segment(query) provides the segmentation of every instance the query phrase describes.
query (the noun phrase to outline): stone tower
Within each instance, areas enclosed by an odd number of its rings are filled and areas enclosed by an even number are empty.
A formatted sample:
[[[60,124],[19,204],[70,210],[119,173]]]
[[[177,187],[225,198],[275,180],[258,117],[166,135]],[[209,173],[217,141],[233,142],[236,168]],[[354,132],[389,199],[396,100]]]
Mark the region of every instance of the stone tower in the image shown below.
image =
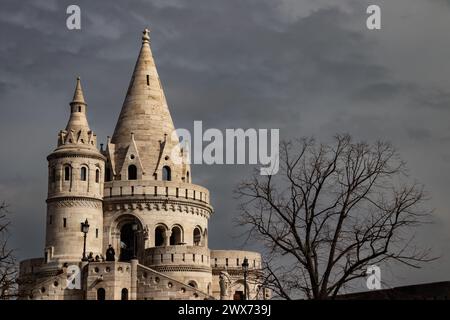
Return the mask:
[[[104,203],[105,246],[112,244],[122,261],[132,256],[136,256],[140,262],[158,271],[206,292],[210,292],[211,282],[210,252],[208,248],[208,220],[213,210],[209,203],[209,191],[203,187],[192,184],[189,164],[175,162],[171,158],[173,149],[179,156],[183,152],[178,145],[178,141],[172,141],[171,136],[174,130],[174,126],[151,51],[149,32],[145,30],[142,37],[142,45],[112,139],[108,142],[105,154],[107,158]],[[133,224],[138,231],[132,232]]]
[[[96,144],[96,136],[89,127],[86,115],[86,104],[81,86],[80,78],[78,78],[73,98],[70,104],[70,117],[65,130],[59,131],[57,147],[47,158],[49,171],[47,207],[45,256],[44,261],[50,265],[58,265],[62,263],[79,262],[82,256],[83,244],[83,235],[80,231],[81,223],[88,219],[92,231],[87,236],[87,249],[95,255],[102,253],[103,237],[103,211],[102,206],[105,157],[98,151]]]
[[[180,160],[188,155],[179,145],[174,126],[151,51],[149,32],[144,29],[141,48],[112,138],[108,140],[105,150],[96,148],[96,136],[89,127],[86,115],[86,105],[79,77],[70,107],[70,117],[66,129],[59,132],[57,148],[48,156],[49,169],[45,253],[44,257],[24,260],[20,263],[19,290],[21,299],[95,299],[100,300],[125,299],[242,299],[246,291],[248,299],[264,299],[268,297],[266,290],[255,281],[261,274],[261,255],[255,252],[231,250],[210,250],[208,246],[208,221],[213,212],[208,189],[192,183],[190,165]],[[86,250],[99,258],[82,260],[84,237],[80,224],[87,219],[90,226],[86,240]],[[114,248],[115,254],[103,259],[110,244]],[[248,261],[248,275],[244,278],[243,261]],[[74,280],[79,286],[72,286]]]

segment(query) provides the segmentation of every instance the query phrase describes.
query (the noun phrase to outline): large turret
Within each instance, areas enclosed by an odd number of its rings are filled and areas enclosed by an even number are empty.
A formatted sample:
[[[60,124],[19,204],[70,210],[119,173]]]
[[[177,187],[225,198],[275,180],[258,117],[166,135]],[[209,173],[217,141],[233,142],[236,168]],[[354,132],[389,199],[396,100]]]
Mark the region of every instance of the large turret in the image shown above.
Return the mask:
[[[171,156],[174,149],[181,154],[182,150],[178,150],[178,142],[171,139],[174,127],[150,47],[150,39],[148,30],[144,30],[141,48],[113,136],[106,149],[107,163],[104,204],[105,247],[109,244],[113,245],[121,260],[126,260],[136,256],[141,263],[200,289],[204,292],[209,292],[211,284],[210,254],[207,243],[207,227],[212,208],[209,204],[209,191],[203,187],[191,184],[189,165],[172,161]]]

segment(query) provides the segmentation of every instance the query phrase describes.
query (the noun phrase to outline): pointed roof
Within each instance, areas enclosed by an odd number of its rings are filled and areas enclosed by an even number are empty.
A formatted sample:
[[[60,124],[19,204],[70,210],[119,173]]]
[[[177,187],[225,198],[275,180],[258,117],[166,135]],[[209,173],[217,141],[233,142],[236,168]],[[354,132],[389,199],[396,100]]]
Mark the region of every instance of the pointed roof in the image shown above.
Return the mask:
[[[142,37],[142,44],[116,126],[110,143],[115,144],[115,155],[116,171],[121,172],[128,149],[132,141],[132,133],[140,156],[139,160],[143,163],[145,174],[145,179],[154,179],[153,174],[161,170],[164,161],[160,161],[169,155],[174,143],[170,142],[166,143],[166,137],[170,137],[175,128],[170,113],[152,53],[150,46],[150,42],[149,29],[144,29]]]
[[[81,80],[79,76],[78,76],[75,90],[74,95],[72,101],[72,103],[79,103],[84,104],[86,105],[82,89],[81,84]]]
[[[67,124],[65,130],[61,130],[58,135],[58,143],[56,148],[49,157],[54,156],[58,154],[70,152],[76,154],[80,154],[94,156],[97,158],[103,159],[104,158],[97,149],[97,137],[94,132],[90,129],[87,118],[86,113],[87,104],[86,104],[82,90],[80,77],[77,77],[77,80],[75,90],[72,101],[70,103],[70,116]]]
[[[71,108],[71,112],[69,120],[66,127],[66,131],[71,131],[78,132],[81,130],[88,132],[90,131],[89,125],[86,116],[86,109],[87,105],[85,101],[81,85],[81,81],[80,77],[77,77],[77,80],[74,95],[72,100],[70,103]]]
[[[161,136],[156,139],[162,140],[164,133],[169,134],[174,130],[174,125],[167,104],[150,46],[149,30],[145,29],[143,32],[141,49],[130,81],[128,89],[114,133],[111,142],[116,144],[124,142],[129,143],[131,131],[135,134],[135,141],[142,141],[148,139],[150,135],[154,135],[153,129],[161,132]]]

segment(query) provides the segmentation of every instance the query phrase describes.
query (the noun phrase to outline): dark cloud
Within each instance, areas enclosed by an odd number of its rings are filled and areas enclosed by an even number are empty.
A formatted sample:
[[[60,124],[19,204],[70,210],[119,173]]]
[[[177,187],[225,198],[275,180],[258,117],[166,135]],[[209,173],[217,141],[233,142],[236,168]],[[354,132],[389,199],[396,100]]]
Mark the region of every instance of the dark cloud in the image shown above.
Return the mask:
[[[5,151],[0,158],[0,196],[9,202],[14,212],[14,245],[20,249],[21,258],[42,254],[47,176],[45,156],[55,147],[57,132],[66,125],[69,103],[77,74],[82,77],[90,124],[102,141],[112,134],[140,45],[140,31],[148,25],[151,29],[152,48],[176,127],[191,128],[194,120],[204,120],[204,127],[227,128],[280,128],[282,139],[292,139],[307,134],[324,140],[338,132],[349,132],[357,138],[372,140],[391,139],[408,161],[415,177],[426,184],[433,195],[437,224],[421,230],[421,241],[445,253],[449,242],[445,227],[450,227],[450,204],[447,196],[450,168],[442,150],[450,146],[449,106],[450,100],[450,69],[446,69],[449,46],[447,34],[450,22],[443,1],[426,2],[414,0],[380,1],[383,11],[383,29],[377,32],[369,32],[365,27],[365,9],[370,1],[292,0],[208,0],[183,1],[179,0],[137,1],[76,1],[82,11],[82,31],[70,31],[65,28],[66,8],[72,1],[21,1],[3,0],[0,15],[0,109],[0,147]],[[218,166],[194,165],[193,181],[209,188],[216,211],[210,223],[210,246],[218,248],[239,248],[242,242],[233,237],[240,232],[232,225],[237,212],[237,203],[231,191],[240,180],[251,172],[251,166]],[[450,261],[445,257],[437,264],[416,272],[393,268],[403,275],[398,283],[413,283],[420,281],[445,280]],[[434,17],[420,30],[413,27],[421,18],[421,13]]]

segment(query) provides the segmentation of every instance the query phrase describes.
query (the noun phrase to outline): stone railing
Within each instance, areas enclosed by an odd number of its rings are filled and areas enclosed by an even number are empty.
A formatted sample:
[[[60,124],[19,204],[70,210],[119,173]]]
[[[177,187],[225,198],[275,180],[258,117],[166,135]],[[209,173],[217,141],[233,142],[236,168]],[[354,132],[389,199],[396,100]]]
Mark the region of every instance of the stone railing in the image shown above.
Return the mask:
[[[145,254],[144,264],[152,267],[172,265],[183,266],[196,266],[210,269],[210,252],[208,248],[203,246],[171,245],[173,246],[155,247],[146,249]]]
[[[153,198],[167,198],[183,200],[194,200],[200,203],[210,204],[209,191],[205,188],[194,184],[170,181],[153,181],[131,180],[129,181],[115,181],[105,182],[104,195],[104,199],[108,201],[108,198],[118,198],[131,196],[136,197],[141,197],[150,199]]]
[[[137,281],[138,279],[137,300],[144,300],[151,299],[160,300],[169,300],[173,299],[180,300],[209,300],[215,298],[208,294],[181,282],[155,270],[139,264],[137,272],[138,272]]]
[[[226,269],[228,270],[233,269],[242,270],[242,265],[244,258],[248,258],[249,270],[256,270],[261,269],[261,254],[256,252],[249,251],[231,250],[211,250],[211,257],[210,259],[211,263],[211,267],[217,269]]]

